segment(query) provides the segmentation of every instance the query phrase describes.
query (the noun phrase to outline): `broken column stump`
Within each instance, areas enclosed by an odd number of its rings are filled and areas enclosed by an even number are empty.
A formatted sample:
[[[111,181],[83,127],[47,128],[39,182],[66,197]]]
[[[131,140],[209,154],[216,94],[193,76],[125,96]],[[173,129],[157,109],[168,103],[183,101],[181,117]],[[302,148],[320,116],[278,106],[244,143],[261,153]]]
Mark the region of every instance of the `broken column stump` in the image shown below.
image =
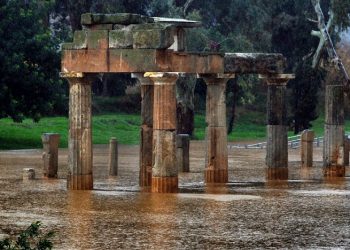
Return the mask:
[[[190,136],[187,134],[178,134],[176,137],[176,148],[177,152],[176,155],[178,164],[178,168],[179,172],[190,172],[189,161],[189,156],[190,140]]]
[[[109,158],[108,162],[109,170],[109,175],[112,176],[117,176],[118,174],[118,143],[116,138],[112,137],[109,142]]]
[[[34,168],[24,168],[22,172],[23,178],[23,180],[31,180],[35,179],[35,172]]]
[[[199,76],[203,78],[207,85],[206,108],[206,121],[207,125],[206,132],[206,145],[207,143],[206,158],[205,181],[207,183],[228,183],[228,163],[227,140],[226,111],[226,83],[230,78],[234,78],[234,74],[205,74]]]
[[[136,74],[132,74],[132,77],[138,79],[141,85],[141,112],[140,145],[140,160],[139,183],[140,187],[150,187],[152,179],[152,164],[153,142],[153,107],[154,89],[153,82],[143,74],[139,73],[134,73]]]
[[[154,84],[154,97],[153,120],[153,150],[152,185],[151,191],[157,193],[173,193],[178,192],[178,170],[176,158],[176,95],[175,86],[178,75],[174,73],[146,73],[145,76],[150,78]]]
[[[43,161],[43,171],[44,177],[51,178],[57,178],[58,164],[58,149],[59,145],[60,135],[56,133],[45,133],[42,135],[43,151],[44,151],[42,155]]]
[[[91,108],[91,82],[92,78],[87,75],[80,73],[62,73],[61,76],[66,78],[69,83],[69,139],[68,144],[69,150],[68,161],[68,165],[67,188],[71,190],[93,190],[93,180],[92,165],[93,161],[92,146]]]
[[[323,159],[324,177],[341,177],[345,176],[344,155],[344,89],[343,85],[327,85],[325,93],[325,117],[324,142],[323,155]]]
[[[286,116],[287,112],[286,105],[286,87],[288,80],[294,77],[293,75],[276,74],[278,75],[260,76],[267,82],[267,150],[266,154],[267,176],[268,180],[288,180],[288,137],[287,133],[288,129]]]
[[[304,130],[301,135],[301,163],[302,167],[312,167],[313,165],[313,149],[314,135],[314,131],[310,130]]]

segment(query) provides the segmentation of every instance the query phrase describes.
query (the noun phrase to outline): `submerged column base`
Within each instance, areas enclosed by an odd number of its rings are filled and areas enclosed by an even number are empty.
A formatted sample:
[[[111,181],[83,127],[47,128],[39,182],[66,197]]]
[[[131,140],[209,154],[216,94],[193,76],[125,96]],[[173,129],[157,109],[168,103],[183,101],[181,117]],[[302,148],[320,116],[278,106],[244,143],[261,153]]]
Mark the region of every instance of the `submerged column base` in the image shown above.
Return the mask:
[[[177,193],[178,191],[178,177],[152,177],[152,192],[155,193]]]
[[[345,177],[346,169],[346,167],[344,166],[327,166],[329,167],[325,167],[323,171],[324,175],[324,177]]]
[[[266,170],[266,174],[267,180],[288,180],[288,167],[279,167],[277,168],[267,168]]]
[[[228,181],[228,170],[226,169],[206,169],[205,172],[205,182],[208,183],[227,183]]]
[[[67,188],[70,190],[92,190],[93,188],[93,178],[92,174],[87,174],[85,175],[68,175],[67,178]]]

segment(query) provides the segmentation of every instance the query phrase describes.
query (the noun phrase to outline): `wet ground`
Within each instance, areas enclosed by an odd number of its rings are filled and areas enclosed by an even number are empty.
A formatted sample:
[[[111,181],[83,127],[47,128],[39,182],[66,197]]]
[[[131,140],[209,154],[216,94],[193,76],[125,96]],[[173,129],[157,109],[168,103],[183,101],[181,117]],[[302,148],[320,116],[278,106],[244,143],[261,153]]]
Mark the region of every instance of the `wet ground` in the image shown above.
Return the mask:
[[[153,194],[140,192],[138,185],[138,146],[119,146],[119,176],[114,178],[108,177],[107,164],[107,146],[96,146],[94,152],[94,170],[95,182],[93,191],[66,191],[67,150],[60,150],[59,165],[59,180],[42,180],[41,159],[42,150],[0,151],[0,239],[27,227],[33,221],[42,221],[46,230],[56,230],[54,241],[55,249],[244,249],[261,248],[350,249],[350,172],[348,167],[346,179],[323,180],[321,165],[321,149],[317,147],[315,154],[315,166],[310,170],[301,170],[300,165],[299,149],[289,150],[290,169],[289,182],[265,182],[264,162],[265,150],[239,149],[229,149],[230,182],[227,186],[207,187],[203,184],[204,146],[203,142],[191,142],[191,174],[180,174],[180,194]],[[28,167],[35,168],[37,177],[35,181],[22,181],[22,169]]]

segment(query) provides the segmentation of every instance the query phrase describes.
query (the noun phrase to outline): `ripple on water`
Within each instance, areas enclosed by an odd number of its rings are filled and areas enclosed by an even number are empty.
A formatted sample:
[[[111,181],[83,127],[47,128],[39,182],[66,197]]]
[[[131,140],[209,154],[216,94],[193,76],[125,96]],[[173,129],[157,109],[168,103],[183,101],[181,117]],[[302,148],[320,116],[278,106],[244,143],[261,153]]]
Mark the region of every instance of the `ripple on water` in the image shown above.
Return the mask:
[[[202,199],[213,200],[223,202],[235,201],[248,200],[257,200],[262,198],[260,196],[246,195],[236,195],[227,194],[223,195],[217,194],[177,194],[177,196],[181,198],[196,199]]]
[[[289,191],[290,193],[299,195],[316,196],[327,196],[331,195],[342,196],[350,195],[350,190],[334,190],[326,189],[322,189],[320,190],[293,190]]]

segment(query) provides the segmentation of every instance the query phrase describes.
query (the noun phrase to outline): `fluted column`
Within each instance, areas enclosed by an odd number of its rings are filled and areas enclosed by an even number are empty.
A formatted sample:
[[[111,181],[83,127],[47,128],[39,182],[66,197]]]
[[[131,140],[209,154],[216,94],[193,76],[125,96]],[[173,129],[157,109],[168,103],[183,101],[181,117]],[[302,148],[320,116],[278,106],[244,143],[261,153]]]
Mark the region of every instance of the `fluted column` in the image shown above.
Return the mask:
[[[159,193],[174,193],[178,191],[178,170],[176,158],[176,95],[175,84],[179,74],[171,73],[146,73],[144,77],[149,77],[154,84],[153,128],[153,149],[152,186],[152,192]]]
[[[325,121],[324,138],[323,159],[324,175],[328,177],[341,177],[345,176],[344,155],[344,89],[343,85],[338,84],[336,85],[327,85],[325,93]]]
[[[287,124],[286,91],[286,86],[289,80],[294,77],[293,75],[279,74],[280,75],[262,76],[259,77],[265,79],[267,86],[267,153],[266,157],[267,173],[267,180],[288,180],[288,129]]]
[[[228,163],[227,140],[226,110],[226,84],[229,79],[235,76],[231,74],[206,74],[204,75],[198,75],[205,81],[207,85],[206,108],[206,121],[207,125],[206,132],[206,145],[207,143],[206,158],[205,181],[207,183],[228,183]]]
[[[139,182],[140,187],[150,187],[152,178],[152,162],[153,140],[153,99],[154,91],[153,82],[143,74],[139,73],[134,73],[131,77],[138,79],[141,85],[141,118],[140,141],[140,161]]]
[[[69,152],[68,157],[68,167],[67,188],[73,190],[89,190],[93,189],[93,180],[92,165],[93,161],[92,146],[91,112],[91,78],[81,73],[77,73],[75,74],[62,74],[69,82],[69,143],[68,148]]]

